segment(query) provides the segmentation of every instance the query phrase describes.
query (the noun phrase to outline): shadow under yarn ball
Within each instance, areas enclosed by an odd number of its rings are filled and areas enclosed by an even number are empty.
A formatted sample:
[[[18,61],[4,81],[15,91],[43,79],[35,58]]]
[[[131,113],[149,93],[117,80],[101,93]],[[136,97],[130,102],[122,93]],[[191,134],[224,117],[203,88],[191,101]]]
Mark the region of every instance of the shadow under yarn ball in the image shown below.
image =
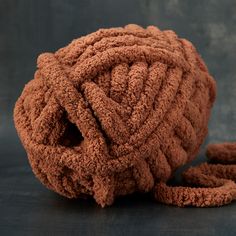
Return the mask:
[[[210,206],[226,204],[234,199],[236,194],[233,171],[234,165],[216,165],[204,163],[197,167],[191,168],[183,174],[190,186],[196,184],[204,188],[178,187],[167,186],[166,182],[172,177],[175,170],[191,160],[196,156],[208,130],[207,126],[210,113],[216,94],[215,82],[209,73],[206,66],[194,47],[189,41],[180,38],[171,30],[160,31],[155,25],[145,28],[132,24],[124,27],[103,29],[74,40],[67,46],[53,53],[43,53],[38,58],[34,79],[27,84],[17,102],[14,111],[14,122],[20,138],[25,148],[34,173],[44,185],[58,193],[69,198],[92,195],[101,206],[111,205],[115,197],[139,191],[144,192],[153,191],[157,200],[163,202],[180,206],[190,205],[201,206]],[[213,145],[208,149],[209,157],[217,159],[221,150],[227,149]],[[232,171],[226,176],[224,169],[229,167]],[[219,160],[226,159],[224,154]]]

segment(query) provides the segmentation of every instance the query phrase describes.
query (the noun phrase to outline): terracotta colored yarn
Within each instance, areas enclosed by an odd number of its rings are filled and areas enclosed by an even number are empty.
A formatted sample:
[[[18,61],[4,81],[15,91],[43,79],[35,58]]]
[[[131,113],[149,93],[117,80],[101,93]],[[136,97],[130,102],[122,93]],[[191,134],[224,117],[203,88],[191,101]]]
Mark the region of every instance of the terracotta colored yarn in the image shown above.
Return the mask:
[[[216,206],[228,203],[236,198],[236,167],[233,163],[236,159],[236,144],[227,144],[209,145],[207,154],[212,159],[231,163],[231,165],[202,163],[202,165],[188,169],[183,175],[189,186],[179,187],[168,186],[166,182],[173,176],[175,170],[191,160],[196,156],[208,130],[207,126],[211,108],[215,99],[216,91],[215,83],[203,61],[192,44],[187,40],[178,38],[172,30],[161,31],[152,25],[145,29],[137,25],[130,24],[122,28],[101,29],[86,36],[74,40],[67,46],[53,53],[42,53],[37,60],[38,68],[33,79],[25,87],[15,106],[14,113],[15,126],[26,150],[34,173],[47,187],[68,198],[92,195],[101,206],[111,205],[116,196],[129,194],[136,191],[146,192],[153,191],[157,200],[166,203],[181,206],[189,205],[200,206]]]

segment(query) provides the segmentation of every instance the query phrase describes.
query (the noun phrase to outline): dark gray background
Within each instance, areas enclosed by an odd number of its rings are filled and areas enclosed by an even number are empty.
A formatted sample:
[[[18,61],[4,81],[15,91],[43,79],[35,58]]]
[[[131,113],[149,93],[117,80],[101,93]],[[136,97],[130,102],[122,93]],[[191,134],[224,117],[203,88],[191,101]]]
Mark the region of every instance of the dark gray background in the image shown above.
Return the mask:
[[[219,141],[233,141],[236,134],[236,108],[235,104],[236,94],[236,1],[232,0],[219,1],[215,0],[201,1],[159,0],[109,0],[70,0],[66,1],[58,0],[0,0],[0,137],[0,235],[83,235],[134,235],[138,234],[155,235],[236,235],[236,203],[224,207],[203,209],[191,208],[183,209],[156,203],[150,195],[133,195],[118,199],[113,206],[102,209],[91,200],[68,200],[44,188],[34,176],[28,163],[26,154],[20,143],[15,131],[12,119],[12,112],[16,99],[20,94],[25,83],[32,79],[36,66],[36,59],[38,54],[45,51],[53,51],[67,44],[73,39],[94,31],[102,27],[122,26],[129,23],[136,23],[145,26],[150,24],[155,25],[162,29],[174,29],[178,35],[192,41],[206,62],[211,73],[216,79],[218,87],[217,100],[213,110],[209,126],[209,135],[205,143]],[[201,152],[196,163],[205,159],[204,144]]]

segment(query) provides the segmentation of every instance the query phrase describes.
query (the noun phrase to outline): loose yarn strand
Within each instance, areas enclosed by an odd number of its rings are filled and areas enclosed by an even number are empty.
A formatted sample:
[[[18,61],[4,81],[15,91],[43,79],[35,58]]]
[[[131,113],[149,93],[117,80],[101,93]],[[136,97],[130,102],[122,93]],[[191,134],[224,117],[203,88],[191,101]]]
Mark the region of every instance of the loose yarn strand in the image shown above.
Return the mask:
[[[184,187],[180,186],[175,187],[169,186],[165,183],[162,182],[157,184],[155,188],[155,198],[159,201],[163,203],[174,205],[181,207],[187,206],[208,207],[219,206],[227,204],[236,199],[236,163],[236,143],[222,143],[218,144],[212,144],[208,145],[206,153],[209,160],[215,164],[204,162],[198,166],[187,169],[182,175],[185,182],[191,186]]]

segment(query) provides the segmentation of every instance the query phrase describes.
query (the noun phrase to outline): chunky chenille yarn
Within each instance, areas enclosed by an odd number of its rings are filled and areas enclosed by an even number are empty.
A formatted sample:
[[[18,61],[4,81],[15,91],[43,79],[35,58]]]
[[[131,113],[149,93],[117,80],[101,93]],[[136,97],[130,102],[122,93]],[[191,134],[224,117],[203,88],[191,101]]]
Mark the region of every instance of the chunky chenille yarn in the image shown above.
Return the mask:
[[[14,117],[16,129],[25,148],[34,173],[44,185],[60,194],[69,198],[92,195],[101,206],[112,204],[116,196],[128,194],[137,191],[145,192],[152,191],[158,201],[181,206],[189,205],[202,206],[212,206],[225,204],[233,200],[236,194],[234,165],[214,164],[203,164],[198,167],[192,167],[183,174],[190,186],[180,187],[167,186],[166,182],[173,176],[175,170],[191,160],[196,156],[208,130],[207,125],[216,92],[215,83],[206,66],[194,47],[189,41],[180,38],[171,30],[162,31],[153,26],[145,28],[131,24],[124,27],[102,29],[73,41],[67,46],[53,53],[42,53],[37,60],[38,68],[33,79],[25,87],[15,106]],[[211,145],[208,150],[208,156],[218,161],[227,160],[227,151],[220,146]],[[230,161],[235,160],[235,147],[228,154]],[[197,188],[189,187],[196,184]]]

